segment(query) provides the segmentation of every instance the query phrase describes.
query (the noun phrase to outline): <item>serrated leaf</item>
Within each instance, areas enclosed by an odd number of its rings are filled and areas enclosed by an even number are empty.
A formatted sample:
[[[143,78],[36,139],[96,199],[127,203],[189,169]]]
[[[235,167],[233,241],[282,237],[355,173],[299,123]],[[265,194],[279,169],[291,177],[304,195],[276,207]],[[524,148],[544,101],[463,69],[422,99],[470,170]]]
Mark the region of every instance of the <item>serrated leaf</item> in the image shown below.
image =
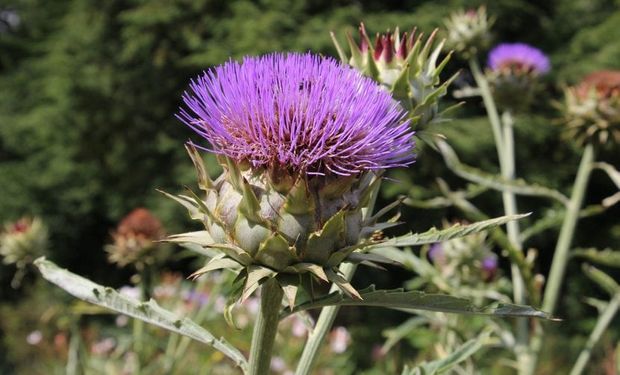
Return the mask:
[[[372,249],[384,247],[403,247],[414,246],[444,241],[465,236],[476,233],[499,226],[513,220],[517,220],[527,216],[530,214],[521,214],[517,215],[509,215],[465,225],[457,224],[449,228],[441,230],[434,228],[422,233],[414,233],[392,238],[378,244],[372,245]]]
[[[620,267],[620,250],[614,250],[610,248],[607,248],[603,250],[599,250],[595,248],[589,248],[585,249],[576,249],[572,251],[572,256],[584,258],[594,263],[606,266],[616,267]]]
[[[402,265],[392,259],[391,259],[380,254],[372,253],[354,252],[348,256],[346,260],[347,262],[356,263],[368,262],[389,264],[390,265]]]
[[[610,276],[604,272],[591,265],[583,264],[582,268],[586,276],[588,277],[608,293],[613,296],[617,293],[620,293],[620,285]]]
[[[193,339],[211,346],[225,355],[245,371],[248,364],[243,354],[222,338],[217,338],[194,322],[186,318],[180,318],[175,314],[159,306],[154,300],[144,303],[125,296],[110,288],[104,287],[78,275],[72,273],[43,258],[39,258],[34,263],[45,279],[55,284],[74,296],[80,299],[132,317]]]
[[[429,294],[419,291],[406,291],[402,289],[378,290],[371,286],[358,292],[362,299],[351,298],[340,292],[331,293],[323,297],[297,305],[291,312],[283,312],[282,318],[298,311],[320,308],[327,306],[366,306],[383,307],[404,310],[423,310],[450,313],[481,315],[488,315],[500,317],[527,317],[553,320],[548,314],[529,306],[500,303],[496,303],[483,307],[477,307],[469,300],[448,295],[436,294]]]

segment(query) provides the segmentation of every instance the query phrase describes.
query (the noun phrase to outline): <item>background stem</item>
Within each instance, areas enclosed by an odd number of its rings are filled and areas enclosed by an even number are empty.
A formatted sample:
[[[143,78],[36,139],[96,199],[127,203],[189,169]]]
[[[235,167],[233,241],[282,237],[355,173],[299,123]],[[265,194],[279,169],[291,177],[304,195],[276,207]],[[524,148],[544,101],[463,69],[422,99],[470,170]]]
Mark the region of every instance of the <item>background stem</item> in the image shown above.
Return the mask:
[[[580,375],[583,371],[590,358],[592,349],[600,339],[600,338],[611,322],[620,307],[620,293],[616,293],[601,314],[598,319],[594,329],[591,333],[585,346],[580,353],[578,358],[569,375]]]
[[[491,126],[497,150],[501,174],[504,179],[508,181],[515,179],[515,163],[513,126],[514,122],[510,112],[505,111],[500,119],[488,82],[482,73],[476,59],[472,58],[469,62],[470,68],[480,92]],[[516,330],[517,344],[515,348],[520,373],[526,372],[532,359],[529,349],[529,334],[528,319],[519,317],[516,322]],[[513,284],[513,299],[516,304],[525,304],[527,300],[523,277],[517,264],[511,261],[511,272]],[[507,231],[508,239],[512,247],[521,254],[523,246],[521,239],[519,227],[517,221],[507,222]],[[502,191],[502,197],[505,215],[517,215],[517,207],[515,194],[508,191]]]
[[[569,201],[556,246],[547,283],[544,294],[543,300],[542,309],[550,314],[554,313],[569,256],[569,250],[579,216],[580,208],[582,204],[594,160],[594,152],[592,144],[588,144],[584,150],[572,191],[571,197]],[[534,374],[543,341],[544,329],[539,329],[535,334],[531,342],[532,359],[529,364],[526,374]]]

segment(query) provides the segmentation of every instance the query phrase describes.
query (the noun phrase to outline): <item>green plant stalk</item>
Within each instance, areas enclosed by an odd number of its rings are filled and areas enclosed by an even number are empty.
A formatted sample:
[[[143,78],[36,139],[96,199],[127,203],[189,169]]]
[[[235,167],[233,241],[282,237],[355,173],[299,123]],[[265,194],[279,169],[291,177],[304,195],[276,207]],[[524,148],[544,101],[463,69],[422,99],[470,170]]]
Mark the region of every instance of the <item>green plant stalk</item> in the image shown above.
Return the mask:
[[[569,257],[569,250],[573,238],[574,232],[579,216],[581,206],[584,198],[594,159],[594,150],[592,144],[588,144],[584,150],[577,174],[571,197],[560,232],[553,259],[543,300],[543,310],[553,314],[555,310],[560,289]]]
[[[584,369],[590,358],[592,350],[599,340],[611,322],[620,307],[620,293],[616,293],[610,301],[607,306],[601,314],[598,319],[594,329],[591,333],[585,346],[580,353],[569,375],[578,375],[582,374]]]
[[[269,278],[261,287],[261,292],[260,309],[254,327],[250,352],[248,375],[265,375],[269,373],[271,358],[279,321],[279,315],[282,303],[283,291],[279,285],[275,278]]]
[[[545,289],[543,298],[542,309],[550,314],[554,313],[561,285],[569,258],[569,251],[574,233],[575,228],[580,215],[580,210],[586,190],[589,178],[591,173],[594,160],[594,149],[592,144],[587,144],[584,150],[578,169],[570,200],[568,204],[566,212],[555,249],[550,272],[548,278],[548,282]],[[544,332],[541,328],[532,338],[531,347],[533,357],[526,374],[534,374],[542,345]]]
[[[500,119],[488,82],[482,73],[476,59],[472,58],[470,62],[470,68],[480,92],[490,122],[496,145],[502,178],[508,181],[515,179],[515,168],[513,122],[512,116],[506,111]],[[517,342],[515,350],[519,364],[519,372],[523,373],[528,368],[532,358],[528,349],[529,339],[528,319],[520,318],[517,322],[516,332]],[[511,272],[513,283],[513,297],[516,304],[523,304],[527,301],[523,277],[517,264],[511,261]],[[507,234],[510,243],[518,252],[522,253],[519,227],[517,221],[507,222]],[[505,215],[513,215],[517,213],[517,208],[515,194],[508,191],[502,191],[502,197]]]
[[[340,307],[338,306],[323,307],[314,328],[308,337],[296,369],[295,375],[309,375],[319,350],[321,345],[332,326]],[[378,186],[372,193],[368,207],[364,208],[362,212],[363,217],[367,218],[372,215],[380,187],[380,181]],[[356,270],[357,266],[351,263],[344,263],[340,265],[339,270],[343,277],[349,281],[351,280]],[[330,289],[330,293],[340,290],[335,284]]]
[[[316,324],[314,328],[308,337],[307,341],[296,369],[295,375],[309,375],[321,345],[324,339],[331,328],[341,306],[329,306],[322,309]],[[356,269],[356,265],[351,263],[344,263],[339,268],[340,271],[347,280],[351,280]],[[339,290],[336,285],[332,285],[330,292],[334,292]]]

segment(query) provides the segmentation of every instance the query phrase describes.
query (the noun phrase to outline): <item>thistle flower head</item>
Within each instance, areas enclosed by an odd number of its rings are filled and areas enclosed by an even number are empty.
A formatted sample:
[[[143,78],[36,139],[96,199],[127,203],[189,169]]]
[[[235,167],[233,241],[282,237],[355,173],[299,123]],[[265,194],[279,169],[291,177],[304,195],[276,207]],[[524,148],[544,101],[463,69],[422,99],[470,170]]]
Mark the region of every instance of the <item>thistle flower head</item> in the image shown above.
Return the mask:
[[[391,97],[371,80],[362,76],[354,70],[340,65],[333,60],[309,54],[274,54],[256,58],[248,57],[240,63],[232,61],[203,74],[191,83],[190,90],[182,96],[187,107],[177,116],[212,145],[209,150],[243,164],[247,164],[254,170],[266,170],[275,174],[304,175],[356,175],[365,171],[404,166],[414,162],[412,133],[404,119],[405,113]]]
[[[541,75],[547,73],[550,69],[550,63],[548,57],[540,50],[524,43],[501,43],[490,51],[488,59],[488,65],[489,69],[495,72],[501,72],[504,74],[509,74],[520,75],[524,74]]]
[[[192,82],[184,97],[186,108],[177,116],[210,143],[210,150],[218,154],[225,170],[214,182],[208,177],[201,157],[193,145],[186,146],[196,168],[203,196],[171,196],[189,209],[192,217],[202,221],[206,230],[195,234],[180,234],[169,238],[170,242],[191,243],[221,253],[191,276],[195,277],[220,268],[243,268],[236,281],[243,284],[231,301],[247,299],[265,278],[275,278],[284,289],[290,306],[294,305],[297,288],[311,286],[313,280],[332,281],[347,293],[360,299],[358,292],[336,272],[343,261],[372,264],[372,257],[355,251],[377,242],[371,235],[379,228],[390,227],[394,223],[378,223],[378,219],[394,205],[369,218],[361,214],[379,185],[381,171],[386,168],[408,165],[414,161],[412,132],[405,118],[406,113],[385,89],[353,69],[310,54],[274,54],[257,58],[247,58],[240,63],[229,62],[204,74]]]
[[[487,74],[497,104],[500,108],[515,111],[520,111],[526,109],[532,101],[537,90],[538,78],[550,70],[549,58],[540,50],[523,43],[503,43],[491,50],[488,57]]]
[[[571,139],[576,139],[580,144],[589,141],[598,141],[601,145],[611,141],[620,144],[620,71],[597,71],[586,76],[578,85],[565,89],[565,102],[560,106],[564,115],[562,121],[566,126],[566,135]]]

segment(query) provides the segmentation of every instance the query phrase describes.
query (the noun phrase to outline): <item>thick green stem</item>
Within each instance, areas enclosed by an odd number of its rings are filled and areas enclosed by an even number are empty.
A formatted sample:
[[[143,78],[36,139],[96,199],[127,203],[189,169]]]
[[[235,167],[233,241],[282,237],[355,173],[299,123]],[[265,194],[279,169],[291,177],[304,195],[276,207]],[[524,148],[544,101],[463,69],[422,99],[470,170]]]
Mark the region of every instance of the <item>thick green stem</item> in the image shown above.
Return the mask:
[[[579,218],[580,210],[586,190],[594,159],[594,150],[592,145],[588,144],[585,149],[578,169],[570,200],[568,204],[556,246],[547,285],[545,289],[542,306],[543,310],[553,315],[555,310],[561,286],[569,257],[569,251],[577,222]],[[542,347],[544,330],[540,329],[536,333],[532,339],[530,347],[533,355],[526,374],[534,374],[536,369],[537,361]]]
[[[620,307],[620,293],[616,293],[606,307],[599,317],[594,329],[591,333],[585,346],[580,353],[578,358],[569,375],[581,375],[590,358],[592,350],[611,322]]]
[[[297,375],[309,375],[321,345],[332,326],[340,307],[341,306],[329,306],[322,309],[316,324],[309,336],[303,351],[295,373]],[[349,263],[343,263],[339,269],[347,280],[351,279],[356,269],[356,265]],[[338,290],[338,286],[334,285],[330,288],[330,293]]]
[[[260,308],[255,325],[253,333],[249,361],[248,375],[265,375],[269,373],[271,358],[279,320],[279,314],[281,307],[283,295],[283,291],[274,278],[269,278],[261,287],[261,295]]]

